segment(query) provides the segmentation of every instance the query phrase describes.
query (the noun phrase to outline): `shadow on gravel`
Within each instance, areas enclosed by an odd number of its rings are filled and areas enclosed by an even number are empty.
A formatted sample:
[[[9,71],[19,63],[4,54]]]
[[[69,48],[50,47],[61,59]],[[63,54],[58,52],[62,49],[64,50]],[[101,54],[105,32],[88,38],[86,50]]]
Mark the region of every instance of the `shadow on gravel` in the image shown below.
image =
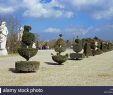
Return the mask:
[[[79,60],[83,60],[81,59],[73,59],[69,58],[68,60],[74,60],[78,61]]]
[[[19,73],[17,72],[16,72],[15,68],[9,68],[9,72],[10,71],[13,73]]]
[[[13,73],[24,73],[22,74],[27,73],[35,73],[35,71],[24,72],[22,71],[18,72],[14,69],[16,68],[9,68],[9,71]]]
[[[46,62],[44,62],[48,65],[59,65],[58,63]],[[65,64],[60,64],[60,65],[64,65]]]

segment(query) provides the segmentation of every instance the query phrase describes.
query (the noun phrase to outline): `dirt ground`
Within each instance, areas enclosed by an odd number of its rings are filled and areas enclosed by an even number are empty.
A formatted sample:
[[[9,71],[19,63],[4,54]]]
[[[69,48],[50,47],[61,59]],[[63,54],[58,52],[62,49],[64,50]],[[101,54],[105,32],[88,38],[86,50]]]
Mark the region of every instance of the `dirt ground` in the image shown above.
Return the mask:
[[[113,86],[113,51],[112,51],[98,55],[93,57],[85,58],[82,60],[69,60],[64,63],[64,65],[55,65],[55,63],[52,59],[51,57],[51,53],[53,53],[55,54],[53,50],[43,50],[38,51],[37,55],[30,59],[36,61],[40,61],[40,66],[39,70],[35,73],[15,73],[14,70],[15,66],[15,62],[17,61],[26,60],[24,59],[18,55],[10,55],[2,57],[0,57],[0,85],[3,86]],[[74,52],[71,50],[67,50],[67,54],[68,53]]]

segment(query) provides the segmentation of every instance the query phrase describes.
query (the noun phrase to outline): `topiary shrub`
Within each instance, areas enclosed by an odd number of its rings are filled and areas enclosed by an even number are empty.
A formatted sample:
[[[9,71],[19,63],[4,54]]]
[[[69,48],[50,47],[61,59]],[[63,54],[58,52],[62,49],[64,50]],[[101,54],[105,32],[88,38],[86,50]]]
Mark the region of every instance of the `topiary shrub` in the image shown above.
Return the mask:
[[[18,53],[28,61],[29,59],[37,54],[37,49],[33,48],[19,48],[18,51]]]
[[[86,57],[91,56],[92,56],[92,53],[90,45],[87,41],[84,45],[84,53]]]
[[[31,72],[36,71],[39,67],[40,63],[36,61],[29,61],[29,59],[37,54],[38,50],[37,48],[32,48],[33,44],[35,41],[35,35],[34,34],[30,32],[31,28],[30,26],[24,26],[23,36],[22,37],[21,46],[18,50],[19,55],[25,58],[27,60],[25,61],[19,61],[15,63],[15,70],[18,72]]]
[[[95,42],[96,44],[95,40],[92,39],[90,42],[91,52],[92,50],[92,55],[95,56],[96,54],[96,47]]]
[[[77,53],[71,53],[70,56],[71,59],[80,59],[84,58],[84,54],[82,53],[78,53],[81,52],[83,49],[82,45],[83,47],[83,45],[81,40],[79,39],[78,39],[78,35],[76,40],[75,38],[75,41],[73,45],[73,51]]]
[[[32,46],[33,42],[35,42],[35,35],[32,33],[28,32],[24,32],[23,36],[22,37],[22,42],[27,46]]]
[[[98,55],[102,54],[102,50],[100,49],[101,45],[101,41],[99,40],[97,40],[97,44],[98,43],[96,47],[96,53],[95,51],[96,55]]]
[[[112,43],[108,42],[107,47],[108,51],[109,51],[113,50],[113,46]]]
[[[52,54],[52,57],[53,61],[57,62],[59,65],[60,65],[65,62],[68,58],[68,54],[64,55],[62,55],[60,54],[66,50],[66,46],[65,42],[62,38],[62,34],[59,35],[60,37],[56,42],[54,46],[55,53],[56,52],[58,53],[55,55]]]
[[[56,55],[51,57],[53,58],[52,59],[60,65],[66,61],[68,56],[69,55],[63,56],[65,55]]]
[[[74,50],[77,54],[78,53],[82,51],[82,44],[78,43],[74,43],[73,46],[73,52]]]
[[[107,43],[105,42],[101,42],[101,47],[100,48],[103,52],[107,52],[108,51],[107,47]]]
[[[39,62],[35,61],[28,61],[30,62],[26,61],[19,61],[15,63],[15,67],[17,67],[16,70],[17,72],[33,72],[39,69],[39,64],[40,66]],[[23,70],[24,70],[25,71],[23,71]]]

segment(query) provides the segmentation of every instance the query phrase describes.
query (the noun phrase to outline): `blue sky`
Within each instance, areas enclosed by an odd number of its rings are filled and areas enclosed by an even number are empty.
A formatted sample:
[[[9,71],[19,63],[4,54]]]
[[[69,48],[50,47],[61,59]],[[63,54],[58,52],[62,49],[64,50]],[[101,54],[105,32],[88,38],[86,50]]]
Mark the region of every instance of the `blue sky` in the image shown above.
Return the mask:
[[[46,40],[53,39],[57,38],[59,33],[62,33],[66,39],[72,39],[78,35],[80,37],[92,37],[97,36],[103,39],[108,40],[113,40],[113,0],[7,0],[7,2],[4,0],[0,0],[0,14],[8,15],[12,15],[16,16],[17,15],[20,17],[22,25],[31,25],[32,27],[32,32],[35,32],[39,34],[40,35],[40,39]]]

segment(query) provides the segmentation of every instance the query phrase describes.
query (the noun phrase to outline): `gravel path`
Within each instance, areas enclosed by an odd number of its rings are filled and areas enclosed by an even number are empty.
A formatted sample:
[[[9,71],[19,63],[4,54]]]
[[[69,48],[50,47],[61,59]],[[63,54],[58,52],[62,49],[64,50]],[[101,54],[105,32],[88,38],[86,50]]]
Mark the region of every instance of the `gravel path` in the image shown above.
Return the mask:
[[[39,51],[35,57],[31,58],[31,60],[40,61],[40,66],[39,70],[35,73],[14,73],[13,71],[15,67],[15,61],[25,60],[23,58],[18,55],[9,55],[4,57],[0,57],[0,85],[3,86],[113,86],[113,51],[108,52],[103,54],[92,57],[86,58],[82,60],[69,60],[62,65],[51,65],[54,63],[51,58],[51,53],[55,53],[54,52],[53,50],[46,50],[42,51]],[[73,52],[74,51],[68,50],[67,49],[67,53]]]

